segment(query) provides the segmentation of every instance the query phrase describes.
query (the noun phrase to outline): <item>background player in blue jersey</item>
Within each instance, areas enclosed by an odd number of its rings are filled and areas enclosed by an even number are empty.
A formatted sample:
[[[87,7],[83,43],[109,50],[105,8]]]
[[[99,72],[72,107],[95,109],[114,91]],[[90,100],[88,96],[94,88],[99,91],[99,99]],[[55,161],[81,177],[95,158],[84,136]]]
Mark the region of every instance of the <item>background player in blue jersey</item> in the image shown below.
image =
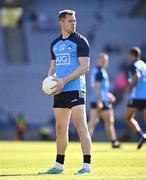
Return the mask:
[[[91,76],[91,101],[90,118],[88,124],[89,131],[91,136],[93,135],[95,128],[100,118],[102,118],[104,122],[106,131],[108,136],[112,143],[112,147],[115,148],[119,148],[120,146],[120,144],[117,138],[114,125],[114,115],[112,107],[112,102],[116,101],[115,100],[115,98],[113,94],[109,93],[109,78],[106,69],[108,65],[108,60],[109,58],[107,54],[103,53],[102,53],[98,55],[97,61],[97,65],[93,70]]]
[[[87,125],[86,112],[85,102],[86,94],[85,74],[89,69],[90,60],[89,55],[89,45],[85,37],[81,36],[79,33],[75,32],[76,26],[76,21],[75,12],[71,10],[64,10],[59,13],[59,20],[61,28],[62,34],[57,38],[53,42],[51,46],[51,52],[52,58],[50,67],[48,75],[52,75],[56,72],[56,77],[57,85],[54,94],[54,111],[56,122],[56,135],[57,149],[56,162],[53,168],[49,169],[48,171],[43,173],[50,174],[58,174],[63,173],[64,169],[64,165],[65,153],[68,143],[68,132],[70,119],[72,114],[74,123],[80,138],[82,151],[83,155],[83,168],[76,173],[77,175],[87,174],[91,174],[90,160],[91,162],[91,140]]]
[[[144,61],[140,60],[141,54],[141,50],[137,47],[135,47],[130,50],[129,57],[130,63],[131,61],[129,68],[129,83],[128,87],[129,95],[129,99],[126,111],[126,120],[128,124],[138,136],[138,140],[139,139],[137,148],[140,149],[146,139],[146,134],[144,134],[138,123],[135,118],[135,115],[138,110],[139,110],[143,111],[144,119],[146,119],[146,63],[145,65]]]

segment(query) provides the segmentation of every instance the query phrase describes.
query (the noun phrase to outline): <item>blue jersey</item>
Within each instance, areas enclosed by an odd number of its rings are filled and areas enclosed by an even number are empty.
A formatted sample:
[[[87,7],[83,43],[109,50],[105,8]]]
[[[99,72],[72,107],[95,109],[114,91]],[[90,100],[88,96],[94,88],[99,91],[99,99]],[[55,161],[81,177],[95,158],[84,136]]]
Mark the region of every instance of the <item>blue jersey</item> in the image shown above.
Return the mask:
[[[137,83],[130,93],[130,99],[146,99],[146,64],[141,60],[137,60],[133,62],[132,63],[129,67],[129,80],[130,82],[133,77],[135,73],[139,72],[141,76]]]
[[[96,102],[96,94],[95,83],[98,82],[100,83],[100,100],[104,102],[109,102],[108,94],[109,92],[109,78],[107,73],[105,69],[103,68],[98,67],[94,68],[91,74],[91,102]]]
[[[63,39],[62,40],[62,36],[61,36],[54,40],[51,46],[51,50],[52,60],[55,60],[56,62],[56,77],[61,78],[63,78],[69,75],[74,71],[80,66],[79,59],[79,57],[89,57],[89,46],[88,42],[85,37],[81,36],[79,33],[75,32],[68,37],[69,38]],[[65,84],[63,91],[72,91],[77,90],[86,92],[85,73],[77,78]]]

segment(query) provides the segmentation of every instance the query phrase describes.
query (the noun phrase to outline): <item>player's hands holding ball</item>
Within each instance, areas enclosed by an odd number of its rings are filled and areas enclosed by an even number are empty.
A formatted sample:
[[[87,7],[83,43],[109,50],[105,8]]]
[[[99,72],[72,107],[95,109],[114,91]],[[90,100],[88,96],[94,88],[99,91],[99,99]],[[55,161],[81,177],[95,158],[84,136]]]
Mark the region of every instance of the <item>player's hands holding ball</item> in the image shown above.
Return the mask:
[[[60,91],[62,91],[65,84],[64,80],[60,78],[57,78],[53,76],[48,76],[48,77],[44,79],[42,86],[42,91],[47,95],[56,95],[60,93],[62,92]]]
[[[56,85],[50,89],[54,90],[52,94],[52,95],[56,95],[61,93],[64,87],[65,83],[63,78],[56,78],[55,76],[54,81],[56,81]]]

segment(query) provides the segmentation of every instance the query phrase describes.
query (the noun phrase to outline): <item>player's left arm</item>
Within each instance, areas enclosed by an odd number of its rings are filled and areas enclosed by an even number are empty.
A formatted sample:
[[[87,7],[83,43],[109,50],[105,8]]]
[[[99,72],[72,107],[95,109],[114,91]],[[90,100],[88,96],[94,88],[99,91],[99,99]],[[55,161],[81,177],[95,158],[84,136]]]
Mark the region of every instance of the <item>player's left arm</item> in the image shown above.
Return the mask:
[[[88,57],[79,57],[79,60],[80,66],[74,71],[69,75],[64,78],[56,78],[57,83],[56,87],[56,91],[55,94],[57,94],[61,92],[67,82],[68,83],[70,81],[71,81],[77,78],[81,75],[86,73],[89,69],[90,65],[90,58]]]
[[[141,75],[139,71],[136,67],[133,66],[131,69],[131,74],[132,72],[133,76],[129,81],[128,84],[127,91],[130,91],[134,88],[141,77]]]
[[[90,58],[88,57],[79,57],[79,60],[80,66],[68,76],[64,78],[63,79],[64,83],[68,83],[70,81],[75,79],[81,75],[86,73],[89,69],[90,65]]]

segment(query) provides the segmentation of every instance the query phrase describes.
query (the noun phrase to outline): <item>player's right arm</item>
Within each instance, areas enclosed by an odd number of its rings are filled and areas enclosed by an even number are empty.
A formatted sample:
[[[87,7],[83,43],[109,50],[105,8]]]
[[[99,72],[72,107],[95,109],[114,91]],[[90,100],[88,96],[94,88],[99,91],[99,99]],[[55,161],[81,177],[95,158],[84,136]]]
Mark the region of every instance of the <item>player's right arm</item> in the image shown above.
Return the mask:
[[[54,74],[56,69],[56,62],[53,58],[51,61],[50,67],[48,72],[48,76],[50,76]]]
[[[98,70],[95,77],[95,84],[96,98],[96,103],[99,110],[103,108],[103,104],[101,98],[101,82],[103,78],[103,76],[101,70]]]
[[[56,70],[56,58],[54,53],[53,50],[54,41],[53,41],[50,48],[51,58],[50,67],[48,72],[48,76],[50,76],[54,74]]]
[[[96,97],[96,101],[97,107],[99,110],[103,108],[103,104],[101,100],[100,90],[101,86],[101,83],[100,82],[96,80],[95,85]]]

